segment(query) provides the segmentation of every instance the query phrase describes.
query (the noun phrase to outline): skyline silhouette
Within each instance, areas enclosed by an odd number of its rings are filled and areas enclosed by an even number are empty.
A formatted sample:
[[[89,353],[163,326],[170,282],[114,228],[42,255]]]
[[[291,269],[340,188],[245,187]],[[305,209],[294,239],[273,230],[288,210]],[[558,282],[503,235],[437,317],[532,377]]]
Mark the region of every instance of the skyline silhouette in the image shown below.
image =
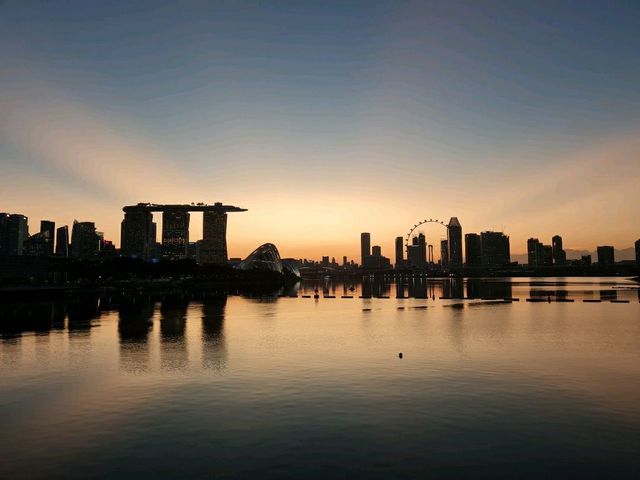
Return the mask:
[[[547,5],[457,2],[333,4],[292,6],[281,4],[177,4],[153,1],[133,7],[110,3],[68,2],[64,9],[47,2],[1,2],[0,7],[0,134],[0,161],[9,181],[0,190],[1,209],[70,225],[73,218],[98,221],[107,238],[117,239],[121,219],[116,206],[145,201],[164,203],[221,198],[250,208],[240,224],[230,224],[230,256],[241,256],[258,244],[252,233],[258,232],[291,257],[358,255],[352,232],[370,231],[382,239],[382,250],[392,252],[394,238],[419,217],[459,215],[469,231],[507,231],[515,246],[525,245],[531,235],[547,239],[562,231],[568,249],[587,249],[603,244],[630,246],[638,238],[632,221],[640,195],[640,121],[638,5],[622,2],[613,7],[595,2],[562,2],[550,13]],[[196,220],[193,237],[203,236]]]

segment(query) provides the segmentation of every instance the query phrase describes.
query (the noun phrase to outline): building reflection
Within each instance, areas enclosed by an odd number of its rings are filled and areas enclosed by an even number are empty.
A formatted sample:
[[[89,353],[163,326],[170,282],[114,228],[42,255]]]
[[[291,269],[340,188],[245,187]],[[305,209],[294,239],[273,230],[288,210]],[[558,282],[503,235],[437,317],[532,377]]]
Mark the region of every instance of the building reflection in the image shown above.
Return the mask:
[[[149,337],[153,324],[152,319],[155,308],[155,302],[148,296],[130,297],[123,301],[118,310],[119,317],[118,324],[118,329],[120,349],[120,366],[123,370],[133,372],[145,372],[149,370]]]
[[[224,320],[227,297],[218,298],[205,300],[202,305],[202,360],[203,368],[220,371],[226,368],[226,362],[227,354],[224,333]]]
[[[181,295],[175,297],[171,296],[163,298],[160,310],[160,364],[162,369],[171,370],[180,370],[185,369],[188,365],[188,360],[187,345],[185,337],[186,327],[186,314],[189,301]]]
[[[618,296],[617,295],[617,291],[613,289],[610,289],[606,290],[600,290],[600,298],[602,301],[606,301],[617,300]]]
[[[30,332],[38,334],[47,334],[52,330],[61,330],[65,328],[66,307],[64,303],[56,302],[44,302],[40,303],[8,303],[0,304],[0,338],[13,338],[20,337],[23,333]]]
[[[68,304],[67,308],[68,320],[67,329],[69,336],[82,336],[89,335],[91,329],[93,325],[93,320],[99,316],[100,310],[100,302],[98,297],[81,297],[75,301]]]
[[[481,298],[496,299],[512,298],[513,294],[512,289],[512,284],[507,281],[488,281],[484,279],[467,279],[466,284],[468,298],[473,298],[477,299]]]

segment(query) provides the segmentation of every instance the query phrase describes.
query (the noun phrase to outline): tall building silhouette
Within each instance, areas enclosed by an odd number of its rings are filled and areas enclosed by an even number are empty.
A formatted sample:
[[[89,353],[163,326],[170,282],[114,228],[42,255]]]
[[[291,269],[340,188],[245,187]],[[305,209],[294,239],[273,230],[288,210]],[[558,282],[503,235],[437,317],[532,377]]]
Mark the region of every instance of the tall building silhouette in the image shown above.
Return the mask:
[[[163,255],[173,259],[188,258],[189,234],[189,224],[190,216],[189,212],[181,209],[165,209],[163,213],[162,244],[163,250]]]
[[[614,247],[612,246],[598,246],[597,249],[598,266],[611,266],[615,264],[615,260]]]
[[[413,267],[418,268],[422,268],[426,267],[427,255],[426,239],[425,234],[421,233],[412,238],[412,243],[408,246],[407,251],[407,260],[409,264]]]
[[[152,213],[144,210],[135,210],[125,212],[124,218],[121,224],[121,251],[123,256],[139,258],[146,260],[150,258],[151,249],[155,247],[155,239],[151,236],[155,237],[155,232],[152,232],[153,226]]]
[[[400,268],[404,266],[404,246],[403,237],[400,236],[395,238],[395,268]]]
[[[381,246],[375,245],[372,248],[372,255],[375,256],[380,256],[382,255],[381,250]]]
[[[203,237],[201,249],[201,262],[205,264],[210,264],[225,265],[228,259],[226,239],[227,221],[227,213],[223,211],[205,211],[203,214]]]
[[[528,263],[529,267],[537,267],[543,265],[542,256],[543,258],[542,246],[541,242],[536,238],[529,238],[527,241],[527,253]]]
[[[79,222],[75,220],[74,221],[72,229],[71,248],[71,255],[76,258],[89,258],[97,254],[99,250],[99,237],[96,231],[95,224],[94,222]]]
[[[371,255],[371,235],[367,232],[362,232],[361,235],[361,265],[364,266],[367,257]]]
[[[53,221],[45,220],[41,220],[40,225],[40,233],[44,235],[46,239],[47,247],[47,255],[52,256],[54,252],[55,232],[55,224]]]
[[[457,217],[452,217],[447,227],[447,235],[449,259],[448,266],[454,268],[462,266],[462,261],[463,257],[462,250],[462,227]]]
[[[450,255],[449,252],[449,243],[447,239],[442,239],[440,243],[440,249],[441,265],[444,269],[449,267],[449,259]]]
[[[636,263],[640,268],[640,239],[637,239],[635,243],[635,257]]]
[[[465,234],[465,258],[466,266],[471,267],[478,267],[482,265],[481,254],[481,240],[480,235],[474,233]]]
[[[553,263],[556,265],[566,265],[566,253],[563,248],[563,241],[561,236],[557,235],[552,237],[552,245]]]
[[[504,266],[510,264],[510,246],[509,237],[500,232],[485,231],[481,233],[481,251],[482,265],[488,267]]]
[[[69,230],[67,225],[60,227],[56,230],[56,236],[55,255],[61,257],[69,257]]]
[[[19,214],[0,213],[0,255],[22,255],[24,250],[24,243],[28,237],[28,220],[26,216]]]

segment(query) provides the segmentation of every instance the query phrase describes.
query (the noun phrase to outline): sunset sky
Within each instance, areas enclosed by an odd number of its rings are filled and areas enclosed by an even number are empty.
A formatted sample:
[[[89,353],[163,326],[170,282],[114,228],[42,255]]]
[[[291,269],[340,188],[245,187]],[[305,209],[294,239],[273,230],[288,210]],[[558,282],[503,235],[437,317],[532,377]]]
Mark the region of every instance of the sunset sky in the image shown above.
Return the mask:
[[[359,256],[359,233],[367,230],[386,255],[393,256],[393,240],[421,219],[459,217],[464,233],[501,229],[511,236],[512,253],[525,252],[527,238],[534,235],[549,244],[552,234],[562,234],[566,248],[591,249],[602,243],[628,248],[640,235],[640,3],[575,1],[501,2],[483,1],[397,2],[161,1],[4,1],[0,1],[0,210],[28,215],[32,233],[44,218],[63,224],[90,220],[119,246],[123,205],[141,202],[180,203],[220,201],[250,209],[229,216],[229,255],[244,257],[260,243],[275,242],[284,257]],[[193,214],[191,240],[201,238],[201,215]],[[429,242],[438,243],[440,232],[434,226],[425,230]]]

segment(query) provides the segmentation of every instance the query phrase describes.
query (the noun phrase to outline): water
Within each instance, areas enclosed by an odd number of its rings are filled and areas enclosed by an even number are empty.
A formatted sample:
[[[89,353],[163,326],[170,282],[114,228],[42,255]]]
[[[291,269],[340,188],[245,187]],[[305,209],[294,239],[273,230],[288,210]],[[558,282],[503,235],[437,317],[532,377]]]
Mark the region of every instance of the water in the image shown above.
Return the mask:
[[[423,298],[395,299],[396,286],[380,283],[347,285],[318,282],[321,299],[228,297],[203,299],[137,297],[128,299],[73,302],[69,304],[2,305],[0,352],[1,478],[425,478],[638,478],[640,463],[640,293],[631,282],[619,279],[515,279],[463,283],[462,292],[450,280],[423,282],[412,290]],[[468,296],[469,289],[522,299],[513,303],[442,299],[438,297]],[[547,299],[570,298],[574,303],[525,302],[531,295]],[[582,299],[627,300],[631,303],[583,303]],[[359,299],[370,290],[375,295],[391,294],[391,298]],[[302,285],[298,294],[312,293],[317,284]],[[345,292],[357,298],[339,299]],[[323,298],[323,291],[339,298]]]

